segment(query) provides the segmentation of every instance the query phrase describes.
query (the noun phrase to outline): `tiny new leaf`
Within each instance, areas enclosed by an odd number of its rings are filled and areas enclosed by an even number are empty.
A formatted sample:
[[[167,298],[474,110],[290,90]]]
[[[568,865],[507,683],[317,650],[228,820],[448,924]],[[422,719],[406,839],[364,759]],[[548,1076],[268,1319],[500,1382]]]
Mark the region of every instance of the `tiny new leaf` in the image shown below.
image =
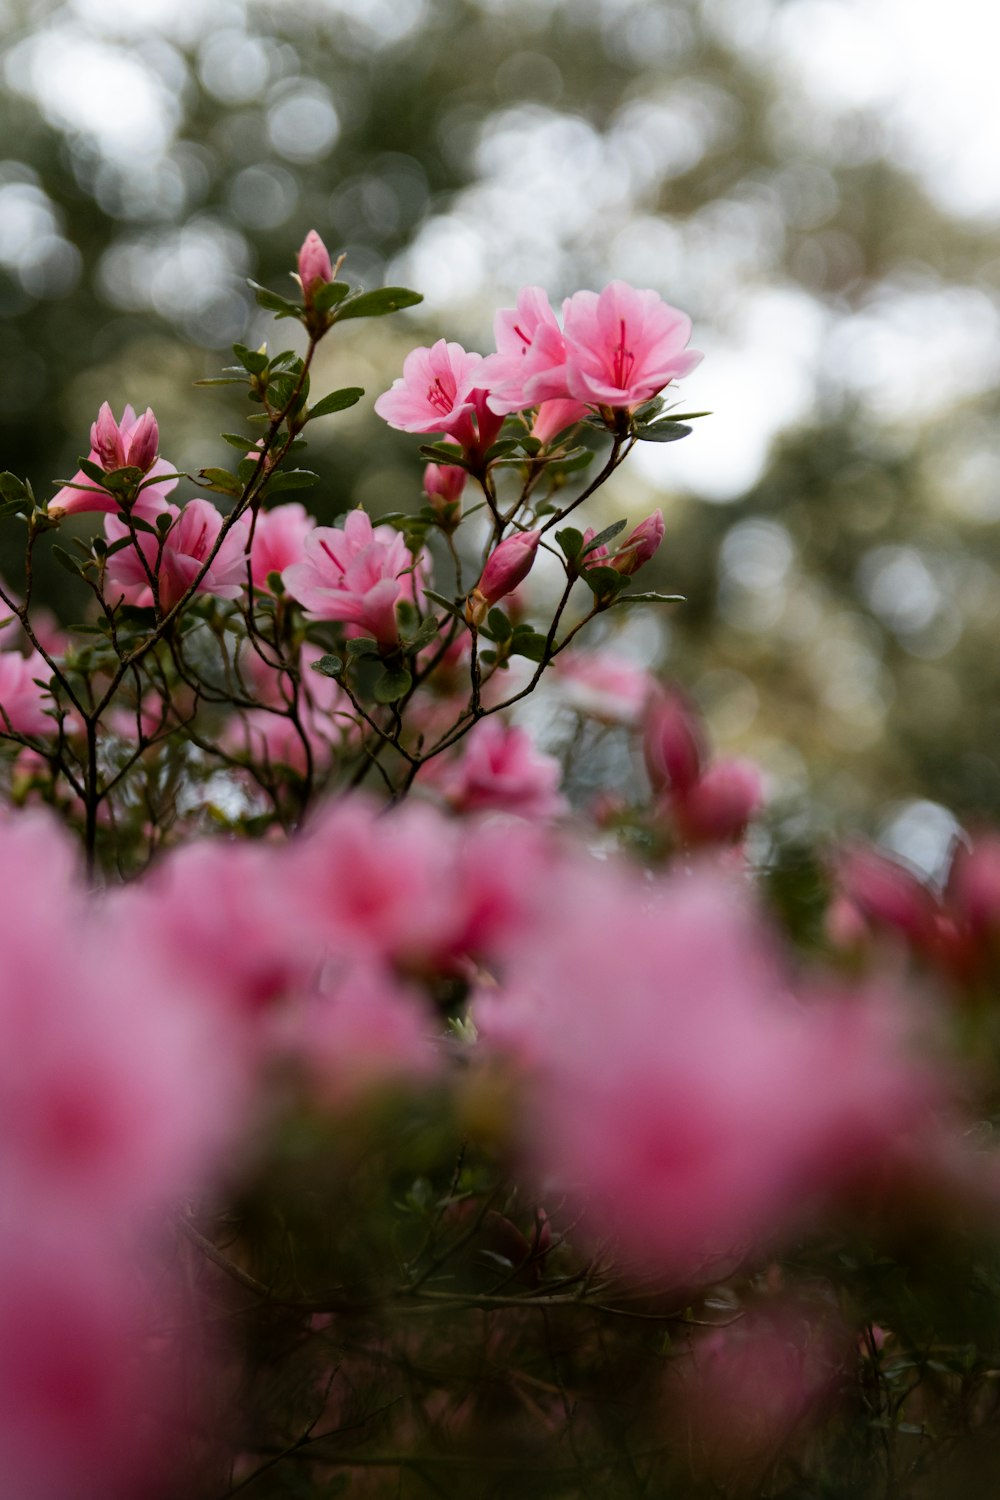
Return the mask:
[[[312,669],[327,677],[336,678],[343,672],[344,663],[340,657],[330,654],[326,654],[311,665]]]

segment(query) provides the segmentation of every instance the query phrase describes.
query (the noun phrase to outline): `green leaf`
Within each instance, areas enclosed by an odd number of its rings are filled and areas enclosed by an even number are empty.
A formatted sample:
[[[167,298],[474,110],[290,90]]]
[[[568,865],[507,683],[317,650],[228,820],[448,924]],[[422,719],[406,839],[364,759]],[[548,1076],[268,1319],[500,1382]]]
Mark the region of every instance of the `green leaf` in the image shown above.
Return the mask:
[[[537,663],[543,661],[545,655],[547,640],[545,636],[528,628],[516,631],[513,636],[510,647],[511,654],[522,656]]]
[[[20,501],[27,498],[28,493],[24,482],[8,470],[0,474],[0,496],[6,501]]]
[[[106,473],[103,482],[105,487],[114,494],[134,492],[144,476],[145,471],[135,466],[126,466]]]
[[[81,471],[96,484],[102,488],[105,488],[106,479],[105,472],[98,464],[94,463],[88,458],[80,457],[78,461],[78,466]]]
[[[662,420],[650,426],[637,425],[634,429],[635,436],[642,441],[664,443],[678,440],[686,436],[692,431],[691,427],[674,420]]]
[[[123,550],[133,544],[131,536],[125,536],[107,546],[105,555],[109,557]]]
[[[253,375],[261,375],[268,367],[268,357],[266,353],[258,350],[251,350],[238,342],[231,346],[236,357],[248,372]]]
[[[424,594],[440,607],[444,609],[449,613],[464,622],[464,614],[460,607],[453,601],[438,593],[425,587]]]
[[[485,454],[485,460],[490,461],[505,457],[521,447],[521,442],[519,438],[502,438],[491,446]]]
[[[340,303],[349,293],[351,289],[349,283],[337,281],[332,281],[314,289],[312,296],[312,306],[322,312],[329,311]]]
[[[379,652],[378,644],[374,638],[363,637],[348,638],[347,645],[347,652],[350,659],[373,655],[377,656]]]
[[[210,467],[199,470],[199,477],[206,482],[203,487],[220,493],[237,496],[241,494],[243,487],[239,479],[229,471],[221,468]]]
[[[615,600],[615,604],[656,603],[675,603],[686,602],[686,596],[675,594],[667,595],[654,592],[644,592],[638,593],[627,591]]]
[[[327,677],[334,678],[340,676],[344,668],[344,663],[340,657],[330,654],[326,654],[317,661],[311,664],[311,669]]]
[[[137,494],[152,486],[162,484],[167,481],[172,480],[179,481],[188,478],[188,474],[181,472],[172,472],[174,473],[160,474],[146,478],[142,483],[138,485]]]
[[[593,537],[582,549],[580,556],[586,556],[605,545],[622,531],[627,526],[627,520],[623,519],[612,524]]]
[[[130,514],[126,511],[120,511],[118,514],[118,519],[137,532],[143,532],[154,535],[157,535],[157,528],[152,524],[141,518]]]
[[[507,615],[497,607],[490,609],[487,618],[487,622],[494,639],[499,642],[503,642],[509,639],[513,633],[513,629]]]
[[[469,464],[465,457],[464,450],[456,445],[444,443],[420,445],[418,450],[419,454],[430,461],[440,464],[468,468]]]
[[[405,643],[407,649],[412,652],[419,651],[437,637],[438,631],[437,619],[432,616],[423,620],[413,635],[406,638]]]
[[[237,476],[240,488],[236,493],[242,494],[243,488],[250,484],[257,474],[259,467],[259,457],[246,458],[237,466]]]
[[[347,409],[356,404],[365,393],[363,388],[349,387],[332,392],[310,408],[309,413],[310,420]]]
[[[613,568],[606,565],[582,569],[580,576],[598,599],[605,599],[615,596],[625,585],[625,579]]]
[[[555,539],[569,561],[575,561],[579,555],[583,542],[583,535],[577,528],[568,527],[555,532]]]
[[[266,484],[266,493],[273,494],[284,490],[299,489],[309,487],[316,483],[319,476],[313,472],[303,469],[294,469],[286,471],[277,471],[271,475]]]
[[[394,287],[386,287],[354,297],[340,305],[333,315],[334,320],[339,322],[352,318],[357,318],[381,316],[416,305],[423,301],[423,295],[404,288]]]
[[[83,570],[81,564],[67,551],[57,544],[53,544],[51,551],[53,556],[64,569],[75,576],[83,576]]]
[[[547,466],[547,472],[554,474],[567,474],[576,472],[586,467],[593,462],[595,455],[593,450],[585,448],[577,448]]]
[[[235,376],[225,376],[223,377],[204,378],[194,381],[193,385],[197,387],[211,387],[235,384],[246,385],[245,379]]]
[[[248,284],[255,292],[258,305],[281,316],[301,317],[302,308],[295,304],[253,281],[248,278]]]
[[[244,434],[226,433],[219,434],[224,441],[235,448],[239,449],[242,453],[246,454],[248,450],[254,447],[255,440],[250,436]]]
[[[412,688],[412,674],[406,668],[391,669],[387,668],[375,683],[373,692],[376,701],[383,704],[395,703]]]
[[[23,500],[13,499],[0,503],[0,519],[19,512],[23,513],[23,509],[26,502],[26,498]]]
[[[299,377],[293,372],[284,372],[270,379],[267,389],[268,400],[274,408],[283,409],[292,399]]]

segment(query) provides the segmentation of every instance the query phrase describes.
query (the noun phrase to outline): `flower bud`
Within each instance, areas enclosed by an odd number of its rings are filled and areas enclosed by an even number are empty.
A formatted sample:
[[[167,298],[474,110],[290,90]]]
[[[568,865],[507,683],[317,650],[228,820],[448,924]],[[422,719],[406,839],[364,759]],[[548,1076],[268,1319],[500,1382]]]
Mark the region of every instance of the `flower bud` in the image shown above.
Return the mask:
[[[488,559],[478,584],[470,596],[466,612],[471,623],[478,623],[488,608],[518,587],[532,568],[540,537],[540,531],[515,533],[499,543]]]
[[[656,693],[651,699],[645,722],[643,744],[646,769],[655,792],[669,789],[677,794],[687,791],[699,778],[705,758],[705,746],[700,722],[694,710],[676,689]]]
[[[690,843],[729,843],[741,838],[749,822],[763,802],[763,789],[760,771],[752,762],[742,759],[716,761],[689,789],[673,798],[672,804],[675,821],[682,836]]]
[[[424,470],[423,489],[429,503],[448,530],[453,529],[457,525],[461,515],[461,497],[467,481],[467,471],[460,466],[429,463]]]
[[[298,273],[306,303],[310,303],[316,286],[329,283],[333,278],[333,269],[329,253],[322,239],[315,230],[310,230],[299,251],[297,259]]]
[[[126,463],[124,445],[119,426],[114,418],[109,404],[105,401],[101,406],[97,420],[91,426],[91,447],[102,467],[107,472],[122,468]]]
[[[157,458],[159,437],[157,421],[151,408],[147,407],[146,411],[136,424],[129,439],[127,460],[129,465],[136,467],[147,473]]]
[[[659,509],[640,523],[621,546],[612,562],[612,566],[620,573],[626,576],[630,576],[651,559],[658,549],[663,539],[665,528],[662,512]]]

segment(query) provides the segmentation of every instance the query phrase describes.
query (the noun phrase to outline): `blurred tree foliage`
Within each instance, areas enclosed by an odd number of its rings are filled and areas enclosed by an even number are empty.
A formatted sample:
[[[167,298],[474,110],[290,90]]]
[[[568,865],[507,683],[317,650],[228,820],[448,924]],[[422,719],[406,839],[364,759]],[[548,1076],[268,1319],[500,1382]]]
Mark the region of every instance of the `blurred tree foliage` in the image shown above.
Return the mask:
[[[167,456],[183,467],[225,461],[214,434],[235,424],[226,398],[189,393],[188,381],[214,372],[229,342],[275,336],[242,283],[247,274],[284,291],[293,252],[309,226],[347,255],[347,276],[376,286],[386,275],[429,292],[425,306],[378,331],[348,336],[318,377],[383,390],[411,345],[445,335],[488,349],[492,314],[523,281],[544,282],[553,297],[618,276],[659,289],[723,342],[752,298],[775,293],[769,316],[778,335],[786,317],[823,326],[811,345],[813,400],[771,446],[760,478],[725,505],[705,503],[671,481],[670,451],[616,492],[631,513],[664,504],[669,537],[651,585],[681,589],[691,602],[671,621],[664,663],[702,698],[721,743],[757,754],[774,773],[786,839],[816,831],[797,794],[813,789],[843,822],[876,823],[885,806],[931,798],[967,820],[1000,815],[1000,654],[992,647],[1000,621],[1000,450],[989,382],[956,378],[936,397],[944,361],[963,362],[962,329],[988,330],[996,314],[1000,259],[990,225],[949,216],[892,157],[878,120],[864,110],[829,117],[771,60],[766,31],[796,0],[736,5],[723,0],[273,0],[121,7],[110,0],[8,0],[0,9],[4,80],[0,101],[0,306],[6,327],[0,378],[1,466],[29,476],[40,492],[73,468],[100,400],[157,408]],[[379,425],[368,400],[313,455],[324,481],[317,508],[327,519],[360,498],[377,514],[417,499],[413,444]],[[879,379],[878,330],[913,342],[915,399],[885,400]],[[727,446],[723,409],[688,441]],[[7,568],[16,559],[16,538],[0,547]]]

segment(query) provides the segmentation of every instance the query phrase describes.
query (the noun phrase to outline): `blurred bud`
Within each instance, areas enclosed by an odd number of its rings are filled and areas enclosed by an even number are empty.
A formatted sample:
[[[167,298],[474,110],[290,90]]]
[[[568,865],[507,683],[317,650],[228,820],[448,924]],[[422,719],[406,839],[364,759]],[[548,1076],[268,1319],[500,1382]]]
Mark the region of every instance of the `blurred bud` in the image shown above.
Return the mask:
[[[458,524],[461,516],[461,498],[468,478],[467,471],[460,466],[429,463],[424,470],[423,489],[430,505],[436,512],[443,526],[450,531]]]
[[[658,510],[643,521],[630,535],[618,551],[612,562],[612,566],[619,572],[626,576],[630,576],[651,559],[660,546],[663,539],[665,528],[662,512]]]
[[[910,872],[873,848],[859,845],[845,851],[838,860],[837,883],[842,893],[857,909],[866,921],[876,927],[895,929],[919,947],[930,946],[935,941],[938,924],[938,905],[932,893]]]
[[[108,402],[103,402],[98,417],[91,427],[91,446],[105,472],[123,468],[126,463],[124,443],[118,424],[115,420]]]
[[[515,533],[499,543],[488,559],[478,584],[469,597],[465,613],[471,623],[478,623],[489,607],[518,587],[530,571],[534,561],[540,537],[540,531]]]
[[[976,840],[971,848],[961,847],[956,851],[949,877],[948,895],[958,917],[963,920],[977,937],[1000,935],[1000,836],[988,833]]]
[[[309,304],[316,286],[329,283],[333,278],[333,269],[329,253],[322,239],[315,230],[310,230],[299,251],[297,261],[299,278],[301,283],[305,302]]]
[[[749,822],[763,803],[763,789],[760,771],[752,762],[742,759],[716,761],[692,786],[674,797],[672,805],[678,830],[687,841],[693,843],[729,843],[742,837]]]
[[[669,789],[676,793],[683,793],[698,780],[705,760],[705,745],[700,719],[695,710],[675,688],[653,694],[651,698],[645,721],[643,743],[646,768],[654,791],[660,792]]]

